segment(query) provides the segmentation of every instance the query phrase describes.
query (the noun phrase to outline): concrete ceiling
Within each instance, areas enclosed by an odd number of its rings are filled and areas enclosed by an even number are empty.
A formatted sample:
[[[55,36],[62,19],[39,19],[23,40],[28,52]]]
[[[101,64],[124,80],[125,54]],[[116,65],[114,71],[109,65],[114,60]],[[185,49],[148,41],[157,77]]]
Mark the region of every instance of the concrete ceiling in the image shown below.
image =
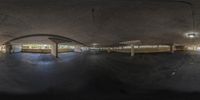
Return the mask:
[[[32,34],[52,34],[64,36],[81,42],[89,45],[93,43],[98,43],[102,45],[110,45],[118,43],[122,41],[135,40],[141,40],[145,44],[184,43],[196,43],[200,42],[200,37],[190,40],[192,39],[185,38],[184,34],[193,31],[193,27],[191,9],[189,5],[173,0],[106,0],[0,0],[0,42],[2,43],[11,39],[21,36]],[[195,13],[195,31],[200,32],[200,0],[184,0],[191,3],[192,3],[194,8],[193,9]]]

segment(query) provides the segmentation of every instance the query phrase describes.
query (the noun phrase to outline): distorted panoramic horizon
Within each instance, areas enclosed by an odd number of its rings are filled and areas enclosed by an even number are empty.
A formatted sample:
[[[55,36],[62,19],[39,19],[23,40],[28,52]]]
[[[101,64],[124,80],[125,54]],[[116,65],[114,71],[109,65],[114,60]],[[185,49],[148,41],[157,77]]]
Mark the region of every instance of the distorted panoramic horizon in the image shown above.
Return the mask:
[[[185,100],[200,99],[200,5],[200,1],[196,0],[0,0],[0,97],[7,99],[25,99],[30,100],[43,99],[52,100],[50,99],[83,100]]]

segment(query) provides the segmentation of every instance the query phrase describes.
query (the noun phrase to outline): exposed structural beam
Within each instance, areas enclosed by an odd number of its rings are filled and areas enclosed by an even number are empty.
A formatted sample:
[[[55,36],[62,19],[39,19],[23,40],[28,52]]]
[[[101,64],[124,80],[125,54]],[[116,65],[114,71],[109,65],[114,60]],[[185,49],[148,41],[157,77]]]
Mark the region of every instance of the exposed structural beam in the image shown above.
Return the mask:
[[[48,34],[30,34],[32,35],[28,35],[17,37],[5,42],[4,44],[11,43],[13,41],[19,40],[24,38],[33,37],[41,36],[46,37],[53,38],[51,37],[56,38],[63,41],[68,42],[73,42],[86,46],[85,44],[70,38],[58,35]]]

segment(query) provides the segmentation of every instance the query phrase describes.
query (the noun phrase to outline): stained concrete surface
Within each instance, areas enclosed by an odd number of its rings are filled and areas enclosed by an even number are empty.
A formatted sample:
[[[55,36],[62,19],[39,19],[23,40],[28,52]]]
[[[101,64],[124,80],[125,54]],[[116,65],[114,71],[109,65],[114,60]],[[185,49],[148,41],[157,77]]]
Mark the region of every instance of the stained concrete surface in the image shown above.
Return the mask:
[[[59,55],[59,59],[56,59],[49,54],[16,53],[9,55],[0,53],[0,90],[1,96],[11,97],[22,97],[27,96],[31,99],[41,96],[45,98],[52,99],[65,98],[69,100],[82,99],[100,100],[111,99],[138,99],[136,100],[145,99],[163,99],[161,100],[184,99],[199,98],[200,86],[200,53],[196,52],[177,52],[173,54],[168,53],[148,54],[137,54],[133,57],[131,57],[127,54],[98,52],[92,52],[76,53],[73,52],[69,53],[64,53]]]

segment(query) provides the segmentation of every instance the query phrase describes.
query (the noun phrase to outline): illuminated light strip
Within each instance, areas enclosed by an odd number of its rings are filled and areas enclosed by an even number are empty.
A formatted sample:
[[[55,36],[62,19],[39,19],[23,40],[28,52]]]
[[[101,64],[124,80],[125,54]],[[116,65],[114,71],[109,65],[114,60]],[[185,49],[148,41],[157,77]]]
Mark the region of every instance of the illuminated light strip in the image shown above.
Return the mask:
[[[120,44],[132,44],[141,43],[141,41],[139,40],[130,40],[132,41],[128,41],[120,42]]]
[[[186,33],[185,36],[185,37],[190,38],[194,38],[198,37],[198,33],[196,32],[188,32],[190,33]]]

